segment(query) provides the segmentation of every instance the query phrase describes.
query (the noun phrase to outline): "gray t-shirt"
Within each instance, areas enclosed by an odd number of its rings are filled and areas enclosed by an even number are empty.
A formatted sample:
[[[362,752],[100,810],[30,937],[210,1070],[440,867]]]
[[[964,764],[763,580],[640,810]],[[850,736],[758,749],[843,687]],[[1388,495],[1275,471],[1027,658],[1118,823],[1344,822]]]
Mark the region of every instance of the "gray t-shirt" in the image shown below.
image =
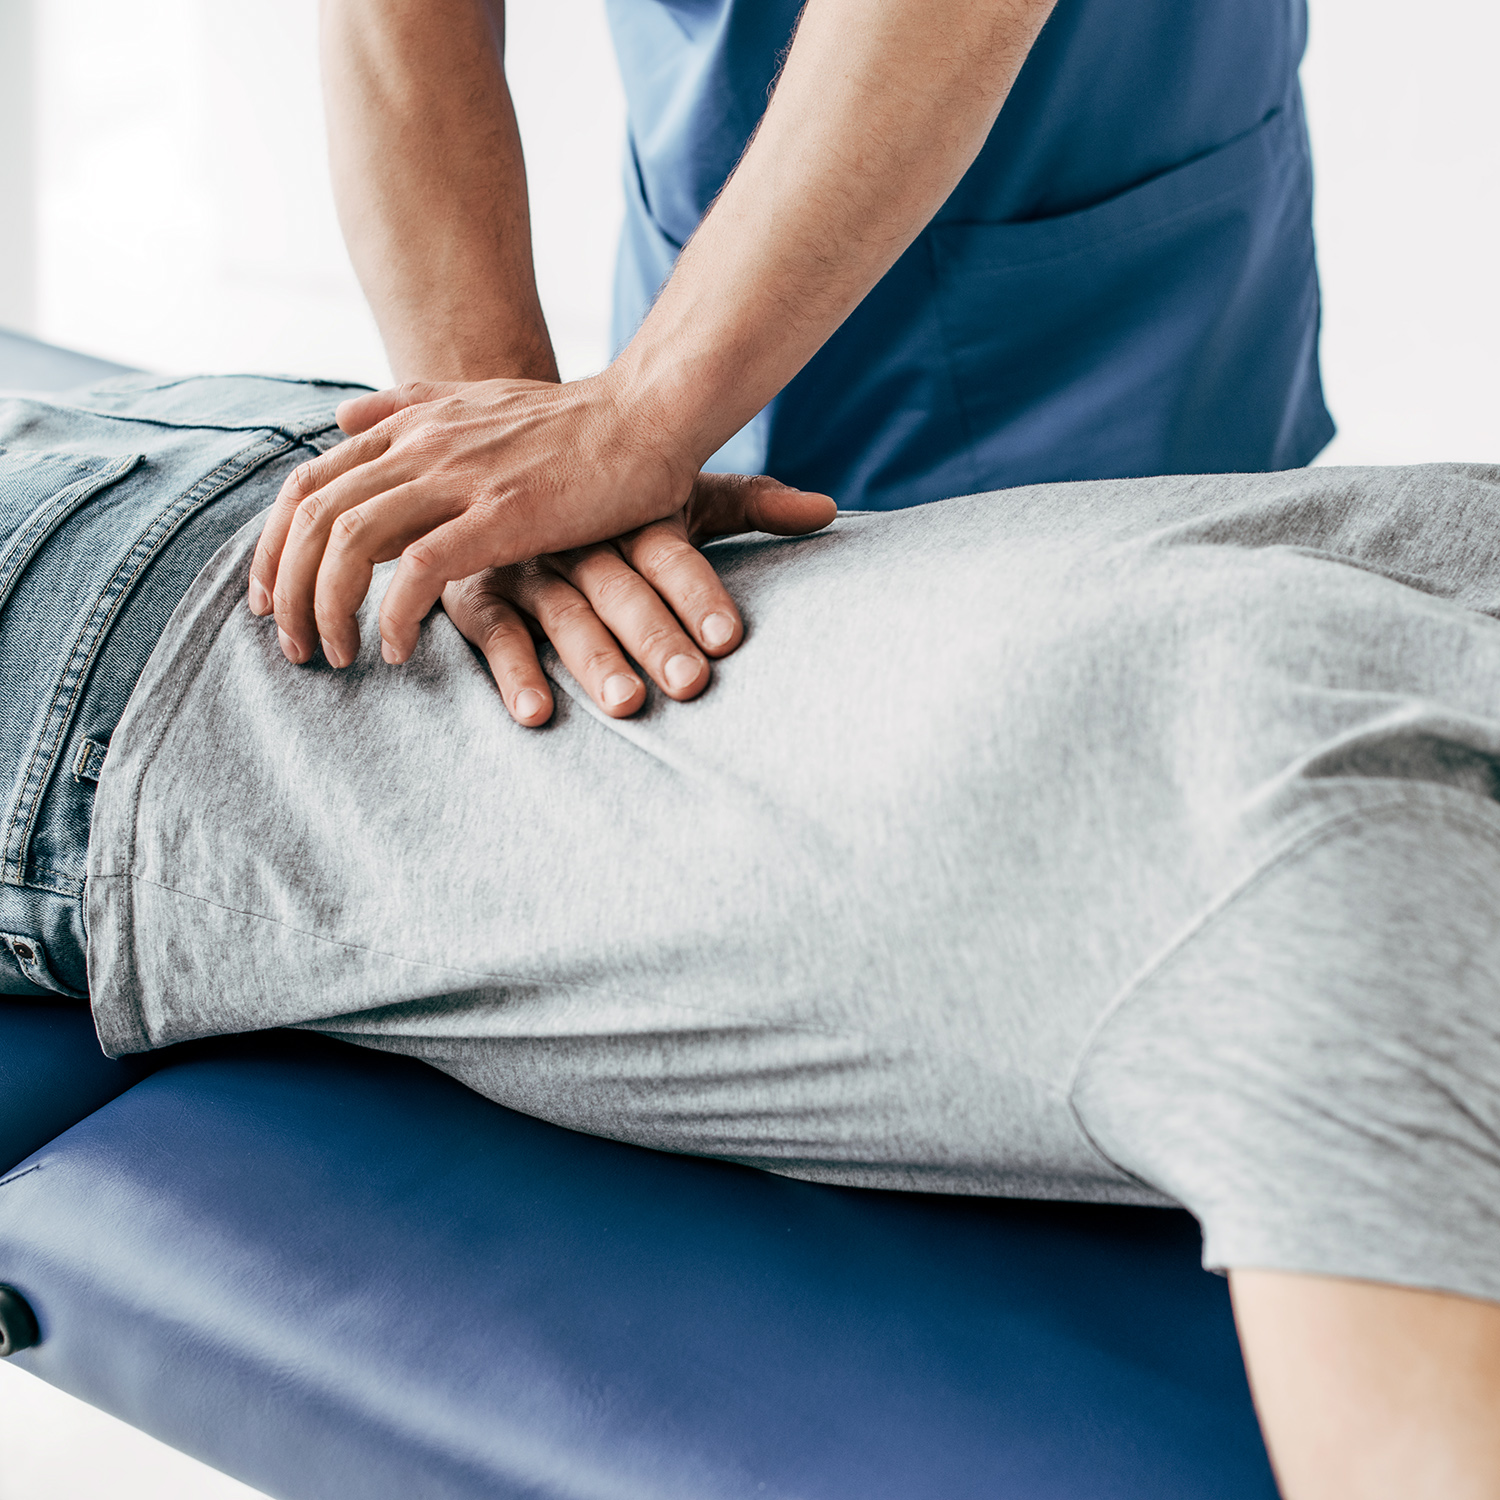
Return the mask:
[[[291,668],[242,598],[254,527],[221,551],[177,611],[112,743],[95,810],[89,883],[90,977],[101,1038],[116,1053],[232,1030],[297,1024],[425,1058],[502,1103],[582,1130],[827,1181],[904,1188],[1189,1204],[1206,1224],[1209,1261],[1362,1275],[1500,1297],[1500,807],[1500,470],[1442,466],[1121,481],[1026,488],[890,514],[847,516],[811,539],[728,541],[710,549],[749,626],[704,699],[607,720],[553,660],[559,711],[541,733],[511,724],[481,662],[439,614],[406,668],[380,663],[372,597],[353,669]]]

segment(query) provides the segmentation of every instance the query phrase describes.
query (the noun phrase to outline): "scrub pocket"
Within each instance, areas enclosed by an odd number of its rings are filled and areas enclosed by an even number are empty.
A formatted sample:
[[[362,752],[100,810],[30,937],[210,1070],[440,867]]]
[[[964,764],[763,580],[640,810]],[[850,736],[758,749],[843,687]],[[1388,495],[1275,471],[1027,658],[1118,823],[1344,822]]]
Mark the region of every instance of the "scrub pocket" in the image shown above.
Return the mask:
[[[1266,471],[1303,465],[1333,436],[1316,366],[1319,296],[1311,230],[1311,166],[1299,100],[1227,144],[1081,212],[1020,223],[938,222],[930,226],[940,310],[964,418],[980,471],[988,484],[1236,470]]]

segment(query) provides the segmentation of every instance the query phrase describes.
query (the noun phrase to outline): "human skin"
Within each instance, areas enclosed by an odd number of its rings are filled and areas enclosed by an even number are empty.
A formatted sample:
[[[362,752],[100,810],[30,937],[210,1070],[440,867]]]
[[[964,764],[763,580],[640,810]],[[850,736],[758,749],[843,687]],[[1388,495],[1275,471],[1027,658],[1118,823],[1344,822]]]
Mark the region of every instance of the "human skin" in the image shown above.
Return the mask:
[[[1282,1492],[1287,1500],[1493,1500],[1500,1492],[1500,1306],[1449,1294],[1346,1279],[1241,1268],[1230,1272],[1231,1291],[1252,1391]]]
[[[625,356],[600,377],[561,387],[533,285],[521,148],[499,59],[500,9],[471,0],[325,0],[327,83],[335,178],[347,239],[404,389],[346,404],[339,418],[354,439],[297,474],[281,496],[255,570],[294,661],[309,659],[321,634],[342,662],[358,643],[351,616],[374,562],[400,556],[401,593],[381,617],[393,657],[403,660],[438,589],[453,620],[483,650],[517,721],[542,724],[553,704],[530,639],[537,621],[605,713],[633,713],[646,693],[621,644],[672,697],[690,697],[708,683],[707,659],[739,643],[740,617],[691,542],[744,525],[795,532],[826,523],[830,502],[760,481],[695,478],[703,459],[789,379],[926,222],[983,140],[1048,6],[812,0],[762,130]],[[1243,1269],[1229,1276],[1255,1401],[1288,1500],[1458,1500],[1500,1494],[1500,1308],[1466,1299],[1375,1284]],[[673,655],[697,660],[701,672],[683,688],[666,679]],[[715,613],[731,619],[728,641],[711,641],[704,624]]]
[[[599,579],[622,593],[620,559],[576,552],[680,515],[704,461],[787,383],[921,231],[979,151],[1053,0],[810,0],[760,130],[633,341],[600,375],[560,385],[539,337],[529,254],[519,142],[494,43],[498,10],[456,0],[415,7],[407,0],[327,0],[326,26],[340,37],[329,88],[335,178],[367,184],[340,202],[352,249],[400,371],[423,380],[345,406],[339,419],[356,437],[295,472],[274,507],[252,569],[251,608],[274,611],[288,658],[305,662],[319,646],[336,666],[352,660],[359,643],[354,615],[378,561],[401,558],[380,610],[383,655],[399,663],[414,649],[422,619],[452,581],[566,551],[570,583],[594,609]],[[698,660],[736,644],[740,626],[722,602],[690,624]],[[434,389],[435,380],[467,375],[492,345],[531,379],[499,378]],[[516,693],[545,690],[541,672]]]
[[[559,374],[535,289],[524,164],[502,63],[504,7],[471,0],[326,0],[322,8],[324,84],[335,192],[350,252],[382,331],[393,369],[404,381],[461,382],[503,376],[556,383]],[[519,724],[539,727],[553,712],[552,687],[540,667],[533,636],[549,636],[569,670],[605,713],[618,716],[638,711],[647,694],[640,668],[674,699],[692,698],[709,685],[709,660],[732,652],[744,637],[740,612],[696,544],[746,528],[793,535],[826,525],[835,511],[830,499],[802,495],[772,481],[700,476],[683,511],[606,544],[549,555],[447,584],[442,601],[453,622],[487,656],[506,706]],[[357,407],[340,412],[351,433],[370,425]],[[251,608],[265,614],[271,600],[252,577]],[[283,648],[292,660],[306,660],[310,652],[283,633]],[[329,641],[324,655],[338,665],[347,660]]]

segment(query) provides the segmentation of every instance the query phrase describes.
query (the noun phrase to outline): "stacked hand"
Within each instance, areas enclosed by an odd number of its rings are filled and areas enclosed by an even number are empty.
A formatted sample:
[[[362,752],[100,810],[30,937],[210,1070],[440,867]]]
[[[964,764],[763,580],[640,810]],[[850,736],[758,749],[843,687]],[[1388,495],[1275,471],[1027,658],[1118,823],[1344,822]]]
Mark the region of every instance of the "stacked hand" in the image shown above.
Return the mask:
[[[564,385],[516,380],[402,387],[345,402],[337,419],[351,440],[298,468],[284,486],[266,522],[251,569],[250,606],[256,614],[275,613],[283,651],[292,663],[309,661],[318,645],[335,668],[353,662],[360,642],[356,615],[378,563],[401,558],[379,613],[383,656],[404,663],[415,647],[422,621],[439,599],[459,630],[484,653],[514,719],[530,726],[547,721],[552,696],[536,655],[534,636],[549,637],[564,663],[605,712],[618,717],[639,709],[646,692],[627,655],[674,699],[692,698],[710,681],[708,658],[729,654],[742,639],[741,617],[697,544],[751,529],[795,536],[830,523],[834,502],[765,478],[701,474],[600,376]]]

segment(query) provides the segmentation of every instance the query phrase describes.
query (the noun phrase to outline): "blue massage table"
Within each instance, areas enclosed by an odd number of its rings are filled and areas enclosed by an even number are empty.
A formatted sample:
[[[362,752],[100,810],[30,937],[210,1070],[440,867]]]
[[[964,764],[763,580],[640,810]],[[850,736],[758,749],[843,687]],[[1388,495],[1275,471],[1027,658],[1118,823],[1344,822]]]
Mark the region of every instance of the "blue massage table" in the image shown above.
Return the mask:
[[[1201,1270],[1197,1227],[1185,1213],[885,1193],[811,1185],[721,1163],[661,1154],[583,1136],[499,1108],[424,1065],[300,1034],[272,1033],[192,1045],[121,1063],[101,1056],[84,1007],[0,999],[0,1286],[0,1351],[38,1376],[283,1500],[980,1500],[1273,1500],[1276,1492],[1252,1412],[1224,1281]],[[63,388],[109,368],[0,334],[0,387]]]

